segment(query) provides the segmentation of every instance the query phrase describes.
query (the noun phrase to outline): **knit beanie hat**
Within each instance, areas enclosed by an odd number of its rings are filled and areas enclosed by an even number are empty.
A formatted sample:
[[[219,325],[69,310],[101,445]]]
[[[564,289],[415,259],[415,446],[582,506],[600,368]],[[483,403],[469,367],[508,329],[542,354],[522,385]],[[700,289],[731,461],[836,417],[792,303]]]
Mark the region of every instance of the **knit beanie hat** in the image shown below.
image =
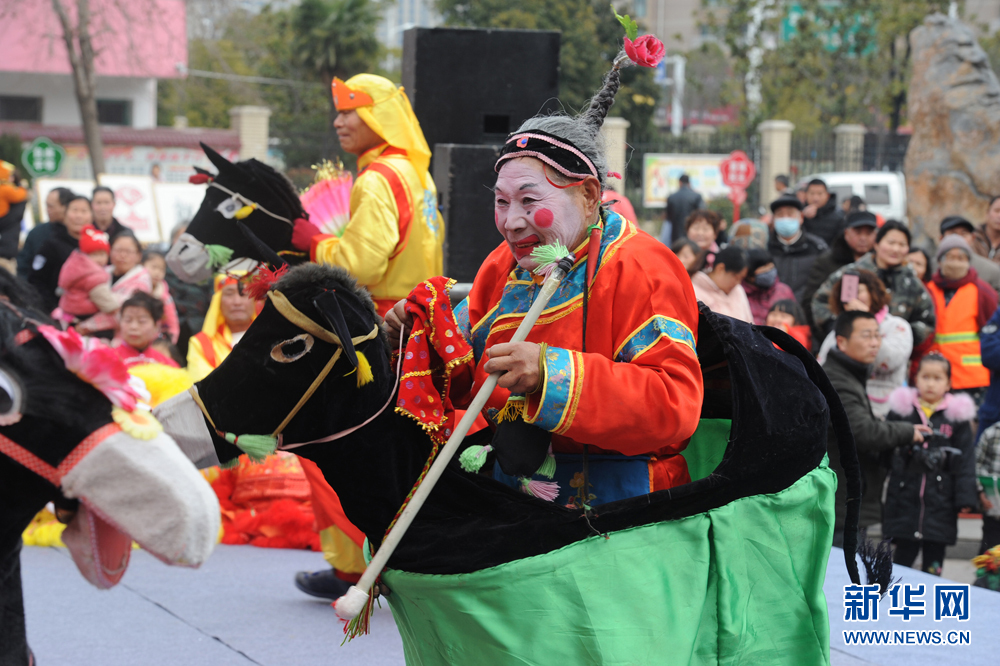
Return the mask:
[[[936,258],[939,263],[944,255],[949,251],[956,248],[963,250],[971,260],[972,251],[966,240],[962,237],[956,234],[946,235],[940,242],[936,254]]]
[[[83,228],[79,242],[79,250],[85,254],[102,251],[106,252],[110,252],[109,235],[93,226],[89,225]]]

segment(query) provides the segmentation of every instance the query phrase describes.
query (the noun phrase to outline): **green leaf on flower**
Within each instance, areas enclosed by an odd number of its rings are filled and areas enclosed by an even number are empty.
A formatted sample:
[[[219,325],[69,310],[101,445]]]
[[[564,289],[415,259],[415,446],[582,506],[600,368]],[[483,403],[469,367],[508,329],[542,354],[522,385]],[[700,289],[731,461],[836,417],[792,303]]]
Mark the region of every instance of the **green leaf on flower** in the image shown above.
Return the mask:
[[[618,15],[612,3],[611,7],[614,14],[617,19],[625,29],[627,38],[635,42],[638,35],[638,27],[636,21],[631,18],[627,13],[625,16]]]

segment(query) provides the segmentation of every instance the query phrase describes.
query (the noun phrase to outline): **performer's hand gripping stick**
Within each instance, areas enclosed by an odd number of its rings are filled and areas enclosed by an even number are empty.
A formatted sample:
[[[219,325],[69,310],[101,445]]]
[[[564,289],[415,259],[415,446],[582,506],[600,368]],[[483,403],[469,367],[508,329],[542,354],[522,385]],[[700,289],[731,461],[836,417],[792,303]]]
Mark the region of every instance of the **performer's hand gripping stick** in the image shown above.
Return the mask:
[[[338,617],[349,620],[355,618],[368,604],[370,590],[445,469],[496,386],[501,373],[494,373],[489,375],[432,465],[423,482],[416,490],[394,526],[376,552],[357,584],[350,587],[347,593],[336,601],[334,605]],[[575,257],[563,249],[563,256],[555,261],[537,297],[512,337],[511,342],[523,342],[560,284],[575,262]]]

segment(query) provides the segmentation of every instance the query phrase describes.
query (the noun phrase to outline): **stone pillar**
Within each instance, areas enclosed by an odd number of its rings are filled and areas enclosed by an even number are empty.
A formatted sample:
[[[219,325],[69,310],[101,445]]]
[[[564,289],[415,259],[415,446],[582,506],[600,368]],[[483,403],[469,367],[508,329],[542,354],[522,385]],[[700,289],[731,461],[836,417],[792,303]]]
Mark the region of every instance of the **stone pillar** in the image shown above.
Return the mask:
[[[626,137],[630,122],[620,117],[607,117],[604,122],[601,133],[604,140],[608,171],[620,173],[623,179],[606,178],[607,185],[621,195],[625,193],[625,175],[627,150]]]
[[[794,124],[784,120],[769,120],[761,123],[757,128],[761,136],[761,154],[759,179],[760,183],[760,200],[759,205],[766,207],[778,196],[774,186],[774,178],[778,175],[789,174],[790,166],[790,152],[791,136],[794,129]]]
[[[690,145],[707,149],[711,143],[711,139],[718,131],[716,127],[710,125],[700,124],[692,124],[685,129],[684,134],[690,138]]]
[[[231,127],[238,132],[240,140],[240,160],[255,158],[261,161],[266,161],[269,137],[269,118],[272,112],[267,107],[249,106],[235,107],[229,111],[231,118]]]
[[[864,143],[866,130],[863,125],[851,124],[840,124],[833,129],[835,137],[835,171],[859,171],[863,170]]]

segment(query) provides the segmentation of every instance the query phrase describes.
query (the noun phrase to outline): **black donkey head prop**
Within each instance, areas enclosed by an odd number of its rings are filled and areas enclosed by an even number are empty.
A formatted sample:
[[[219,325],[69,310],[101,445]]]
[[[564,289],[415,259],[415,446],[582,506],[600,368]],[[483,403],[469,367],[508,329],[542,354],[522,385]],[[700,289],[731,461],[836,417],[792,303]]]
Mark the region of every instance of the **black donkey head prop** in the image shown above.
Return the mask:
[[[174,244],[166,258],[171,268],[184,282],[201,282],[210,278],[215,271],[231,261],[246,258],[276,267],[284,263],[295,264],[309,259],[304,253],[295,251],[291,242],[293,229],[296,221],[307,217],[293,185],[282,174],[256,159],[231,162],[202,142],[203,150],[218,172],[215,176],[198,167],[190,182],[208,184],[202,204],[184,233]]]
[[[0,603],[4,608],[4,621],[0,623],[0,663],[27,663],[20,578],[17,566],[21,534],[45,503],[53,501],[62,520],[70,524],[62,537],[85,577],[100,588],[113,586],[124,571],[133,538],[166,562],[197,567],[212,551],[219,527],[218,503],[191,462],[177,446],[134,401],[137,391],[128,385],[128,374],[116,353],[100,341],[83,339],[74,332],[58,330],[35,306],[30,290],[6,272],[0,272]],[[109,552],[117,552],[117,559],[110,560]]]
[[[343,269],[309,263],[293,268],[276,282],[265,296],[263,309],[229,356],[191,391],[160,405],[155,412],[166,428],[187,448],[213,447],[223,464],[245,452],[254,457],[282,448],[315,461],[337,491],[352,522],[368,534],[378,537],[391,519],[428,454],[431,442],[414,422],[393,412],[395,376],[387,343],[370,295]]]

